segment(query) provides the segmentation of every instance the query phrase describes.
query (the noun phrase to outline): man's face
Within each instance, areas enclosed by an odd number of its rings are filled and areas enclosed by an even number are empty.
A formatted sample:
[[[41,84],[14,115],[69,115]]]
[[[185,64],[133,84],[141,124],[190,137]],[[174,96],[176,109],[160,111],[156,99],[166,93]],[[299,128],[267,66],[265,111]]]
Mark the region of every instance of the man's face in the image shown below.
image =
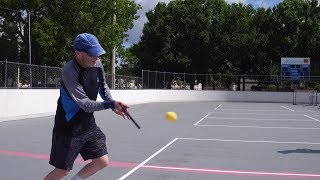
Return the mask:
[[[98,58],[99,57],[94,57],[89,55],[85,52],[80,51],[76,51],[76,59],[80,65],[84,68],[90,67],[94,67]]]

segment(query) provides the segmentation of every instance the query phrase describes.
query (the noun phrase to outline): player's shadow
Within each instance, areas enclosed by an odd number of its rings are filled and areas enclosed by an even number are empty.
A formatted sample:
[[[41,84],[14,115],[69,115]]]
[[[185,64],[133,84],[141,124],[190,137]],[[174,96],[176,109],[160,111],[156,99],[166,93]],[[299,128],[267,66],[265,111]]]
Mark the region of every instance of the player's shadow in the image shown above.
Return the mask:
[[[296,149],[294,150],[288,150],[278,151],[278,152],[283,154],[298,153],[320,153],[320,150],[305,149]]]

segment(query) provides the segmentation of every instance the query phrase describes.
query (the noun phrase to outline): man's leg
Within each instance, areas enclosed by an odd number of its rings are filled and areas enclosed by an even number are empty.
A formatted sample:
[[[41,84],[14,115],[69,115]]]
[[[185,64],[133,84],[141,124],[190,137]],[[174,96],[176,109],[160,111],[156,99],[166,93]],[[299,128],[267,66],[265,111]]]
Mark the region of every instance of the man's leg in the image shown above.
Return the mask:
[[[66,176],[72,169],[74,162],[80,151],[82,145],[81,140],[81,138],[73,137],[66,136],[57,134],[53,134],[52,140],[52,144],[49,164],[50,164],[56,168],[48,174],[44,179],[47,180],[59,180]]]
[[[50,172],[44,179],[45,180],[59,180],[66,176],[67,176],[70,171],[69,170],[65,170],[56,168]]]
[[[109,163],[109,159],[107,155],[104,155],[104,156],[94,159],[80,170],[77,175],[82,179],[85,179],[96,173],[98,171],[106,167]]]
[[[86,141],[85,145],[83,146],[81,151],[80,152],[80,153],[84,160],[86,160],[91,159],[92,161],[80,170],[76,176],[75,175],[75,180],[88,178],[94,174],[98,171],[106,167],[109,163],[109,161],[106,143],[106,137],[104,133],[99,129],[101,128],[97,128],[90,133],[84,137],[83,137]]]

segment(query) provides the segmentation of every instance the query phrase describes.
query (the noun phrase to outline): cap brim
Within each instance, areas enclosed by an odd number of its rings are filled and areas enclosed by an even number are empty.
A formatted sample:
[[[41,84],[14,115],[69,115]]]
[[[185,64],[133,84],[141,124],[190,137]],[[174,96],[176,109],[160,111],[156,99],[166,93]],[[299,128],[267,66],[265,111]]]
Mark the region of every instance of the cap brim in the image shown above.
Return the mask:
[[[106,51],[100,46],[102,45],[98,45],[96,46],[91,48],[87,50],[88,55],[95,57],[101,56],[102,55],[106,53]]]

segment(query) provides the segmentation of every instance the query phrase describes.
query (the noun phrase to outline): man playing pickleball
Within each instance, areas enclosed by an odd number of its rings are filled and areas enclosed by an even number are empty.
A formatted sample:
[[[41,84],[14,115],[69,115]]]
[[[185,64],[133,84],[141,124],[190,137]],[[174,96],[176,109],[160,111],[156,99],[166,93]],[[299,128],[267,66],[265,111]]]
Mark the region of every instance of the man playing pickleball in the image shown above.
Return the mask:
[[[127,110],[128,106],[125,103],[113,100],[106,82],[104,69],[102,64],[98,57],[106,53],[94,35],[87,33],[82,33],[77,36],[73,43],[75,51],[75,57],[64,66],[62,70],[62,78],[60,91],[53,130],[51,151],[49,163],[56,168],[43,179],[48,180],[54,180],[61,179],[67,175],[72,170],[73,164],[79,153],[86,160],[91,159],[92,161],[83,167],[71,180],[78,180],[85,179],[107,166],[109,162],[105,135],[96,124],[93,113],[100,110],[111,109],[117,114],[126,119],[128,118],[122,110],[121,103]],[[96,101],[98,93],[104,101],[100,102]]]

